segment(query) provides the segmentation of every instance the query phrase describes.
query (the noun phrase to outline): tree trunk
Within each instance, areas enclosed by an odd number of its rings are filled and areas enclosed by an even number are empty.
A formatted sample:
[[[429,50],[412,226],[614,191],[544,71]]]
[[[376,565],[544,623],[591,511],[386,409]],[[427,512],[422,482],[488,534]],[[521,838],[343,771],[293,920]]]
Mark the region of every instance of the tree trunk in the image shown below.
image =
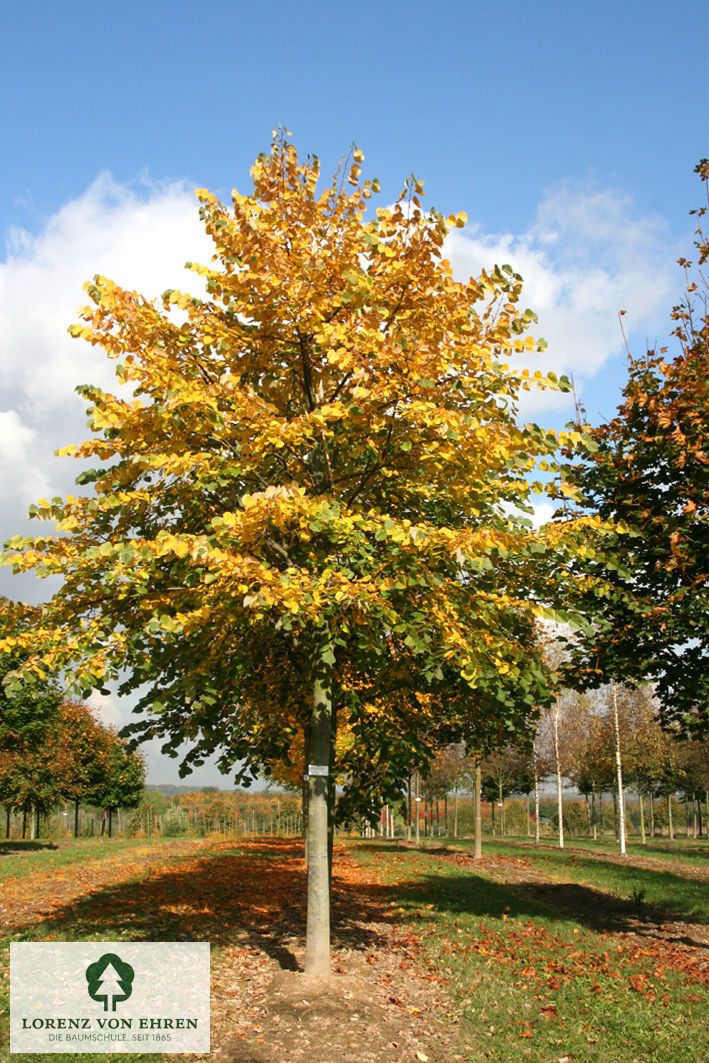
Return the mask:
[[[475,758],[474,787],[474,860],[481,860],[482,856],[482,817],[481,800],[482,778],[482,770],[481,763],[479,758]]]
[[[309,975],[326,976],[330,973],[330,883],[328,869],[328,804],[330,759],[333,717],[329,669],[319,659],[316,663],[316,675],[313,685],[313,704],[311,724],[309,760],[306,766],[308,782],[307,877],[307,917],[305,973]]]
[[[557,703],[556,710],[552,713],[553,725],[553,736],[555,767],[557,786],[558,826],[558,838],[559,848],[564,849],[564,843],[563,806],[562,781],[559,746],[559,720],[560,708]]]
[[[535,808],[535,845],[540,846],[541,829],[540,820],[540,797],[539,778],[536,757],[534,760],[534,786]]]
[[[112,830],[113,812],[110,808],[108,811],[108,837],[111,838],[112,836]]]
[[[531,838],[531,828],[530,805],[530,796],[528,792],[525,796],[526,827],[526,836]]]
[[[644,809],[644,805],[642,792],[638,791],[640,818],[641,845],[647,845],[647,841],[645,825]]]
[[[335,777],[330,773],[335,761],[335,742],[336,722],[334,708],[331,707],[331,717],[329,751],[328,768],[329,773],[327,777],[328,833],[328,888],[331,897],[333,857],[335,829],[335,812],[336,794]]]
[[[454,838],[458,838],[458,787],[456,784],[454,794]]]
[[[420,846],[420,808],[421,800],[419,792],[419,774],[417,770],[415,777],[415,794],[414,798],[415,814],[415,842],[416,846]]]
[[[412,807],[413,803],[412,798],[412,794],[411,775],[409,775],[407,781],[407,841],[411,842],[412,829],[411,825],[412,821]]]
[[[668,810],[668,831],[670,840],[674,840],[674,835],[672,815],[672,801],[671,794],[668,794],[667,798]]]
[[[557,787],[558,826],[558,840],[559,848],[564,849],[564,837],[563,806],[562,779],[560,772],[557,767],[556,775]]]
[[[654,801],[654,796],[651,790],[649,795],[650,805],[650,825],[651,837],[655,838],[655,832]]]
[[[10,821],[11,817],[10,808],[6,806],[6,839],[10,839]]]
[[[504,807],[503,786],[501,778],[498,784],[500,817],[500,839],[504,840],[505,827],[504,818]]]
[[[74,828],[74,839],[78,838],[79,834],[79,800],[78,797],[75,801]]]
[[[30,840],[35,840],[36,816],[36,809],[32,808],[30,811]]]
[[[598,834],[598,828],[595,804],[595,790],[592,790],[591,799],[591,809],[592,831],[593,840],[597,840]]]
[[[623,784],[618,705],[616,684],[613,680],[611,683],[614,717],[615,741],[616,768],[618,799],[620,854],[626,856],[626,831],[625,804]]]

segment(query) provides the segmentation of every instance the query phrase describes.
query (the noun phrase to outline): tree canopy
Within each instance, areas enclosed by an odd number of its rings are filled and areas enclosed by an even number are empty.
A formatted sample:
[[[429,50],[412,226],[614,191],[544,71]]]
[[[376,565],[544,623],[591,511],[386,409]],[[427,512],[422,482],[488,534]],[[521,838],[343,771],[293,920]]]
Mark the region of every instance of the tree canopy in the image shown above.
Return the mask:
[[[529,712],[548,695],[548,675],[532,636],[534,618],[559,597],[570,560],[601,522],[591,515],[537,531],[528,519],[536,466],[553,471],[557,446],[580,440],[517,421],[518,395],[532,387],[567,387],[566,382],[508,367],[509,355],[536,347],[526,333],[535,316],[520,306],[522,279],[507,265],[456,282],[442,250],[445,234],[466,219],[422,210],[422,186],[412,177],[394,206],[370,209],[377,182],[361,179],[362,154],[356,149],[321,191],[317,158],[301,162],[284,132],[253,165],[253,194],[233,193],[231,210],[208,191],[198,191],[202,218],[216,250],[211,265],[190,265],[206,289],[200,298],[170,289],[154,302],[99,275],[86,288],[91,301],[70,331],[116,359],[116,394],[83,385],[93,437],[62,452],[100,463],[78,481],[93,484],[93,494],[39,503],[33,514],[57,522],[57,534],[11,541],[8,559],[16,569],[61,574],[64,581],[34,632],[10,643],[36,655],[28,667],[61,666],[80,688],[100,686],[126,668],[125,690],[148,685],[140,734],[164,737],[173,751],[186,739],[194,744],[194,762],[214,748],[254,773],[287,758],[293,730],[303,732],[313,836],[323,827],[313,810],[329,797],[336,717],[351,728],[361,781],[379,759],[388,733],[409,753],[392,759],[402,779],[431,753],[423,738],[439,720],[434,686],[453,674],[513,729],[522,707]]]
[[[705,733],[709,725],[709,489],[709,316],[706,302],[709,289],[701,274],[694,281],[689,260],[679,259],[688,276],[684,299],[671,311],[678,351],[671,359],[667,347],[650,350],[640,357],[629,357],[628,378],[616,417],[592,431],[598,449],[568,471],[569,479],[579,487],[586,506],[607,520],[632,526],[633,534],[618,536],[613,550],[617,568],[614,593],[586,602],[596,621],[594,638],[578,640],[571,670],[592,682],[609,677],[654,681],[665,721],[687,733]],[[697,234],[698,268],[707,262],[709,246],[700,221],[707,208],[700,208]],[[705,160],[695,168],[709,192],[709,161]],[[590,566],[579,560],[587,574]]]
[[[63,695],[54,677],[41,673],[32,675],[23,685],[11,691],[0,685],[0,797],[6,805],[28,810],[33,808],[47,812],[58,796],[57,783],[51,759],[47,754],[62,726],[59,708]],[[0,637],[30,632],[39,618],[39,611],[0,597]],[[23,655],[16,650],[0,654],[0,676],[22,665]]]

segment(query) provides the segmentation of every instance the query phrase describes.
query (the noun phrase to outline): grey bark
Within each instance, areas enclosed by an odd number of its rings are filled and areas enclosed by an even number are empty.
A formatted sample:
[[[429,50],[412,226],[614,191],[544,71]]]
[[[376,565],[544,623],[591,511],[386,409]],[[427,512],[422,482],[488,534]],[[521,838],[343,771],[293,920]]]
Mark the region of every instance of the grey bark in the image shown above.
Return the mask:
[[[419,783],[419,774],[417,770],[415,777],[415,793],[414,797],[415,815],[415,844],[420,846],[420,806]]]
[[[482,777],[482,768],[480,758],[475,758],[474,783],[474,860],[482,860],[482,818],[481,799]]]
[[[618,814],[619,818],[618,831],[621,855],[626,855],[626,830],[625,801],[623,784],[619,718],[616,683],[611,681],[614,721],[617,789],[618,797]]]
[[[329,777],[333,715],[329,668],[318,659],[313,687],[313,699],[308,762],[306,766],[308,793],[307,858],[307,917],[305,971],[307,975],[326,976],[330,971],[330,883],[328,849],[329,817]],[[313,769],[326,769],[329,774],[315,774]]]

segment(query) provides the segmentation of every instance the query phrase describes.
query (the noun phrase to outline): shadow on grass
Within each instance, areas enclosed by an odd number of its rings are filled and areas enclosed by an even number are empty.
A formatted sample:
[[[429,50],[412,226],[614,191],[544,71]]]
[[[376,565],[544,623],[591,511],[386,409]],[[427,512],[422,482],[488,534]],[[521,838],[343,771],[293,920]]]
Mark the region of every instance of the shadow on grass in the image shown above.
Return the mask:
[[[706,860],[709,855],[709,848],[701,845],[686,844],[668,841],[660,845],[655,841],[645,847],[637,841],[631,840],[627,844],[628,856],[640,858],[651,858],[658,854],[684,859],[692,857]],[[589,854],[599,858],[605,857],[609,860],[617,860],[622,858],[618,846],[585,844],[583,840],[573,839],[571,843],[567,843],[563,851],[565,853]],[[547,851],[559,852],[559,847],[557,843],[547,841],[538,846],[532,846],[526,842],[517,842],[513,839],[505,839],[502,845],[513,845],[521,850],[538,852]]]
[[[542,847],[529,848],[508,843],[487,847],[487,855],[505,860],[511,856],[521,860],[528,867],[546,874],[555,872],[584,879],[589,887],[598,887],[598,891],[611,903],[618,899],[643,897],[647,900],[646,910],[652,910],[660,920],[674,918],[709,924],[709,894],[705,875],[695,873],[696,868],[670,869],[660,861],[649,867],[633,860],[632,856],[626,861],[617,854],[572,848]],[[462,851],[468,854],[468,847],[463,847]]]
[[[136,861],[134,879],[103,887],[55,906],[53,914],[21,928],[15,936],[41,940],[51,937],[62,940],[207,941],[216,946],[250,946],[267,952],[284,970],[300,970],[293,947],[305,935],[306,876],[301,844],[264,843],[256,849],[238,849],[198,859],[183,869],[178,865],[154,868],[146,878]],[[384,945],[380,935],[366,925],[373,919],[384,920],[382,887],[355,888],[338,876],[336,865],[333,878],[333,946],[366,950]]]
[[[45,842],[33,840],[18,840],[16,841],[0,839],[0,856],[25,852],[43,850],[56,850],[60,847],[55,843],[50,841]]]
[[[690,844],[686,845],[669,842],[660,845],[655,842],[650,846],[646,848],[635,843],[631,844],[633,853],[640,856],[645,855],[651,856],[657,852],[673,856],[679,856],[683,858],[701,858],[705,860],[709,857],[709,847],[701,845],[697,846]]]
[[[583,926],[597,933],[631,933],[640,937],[703,948],[707,945],[687,934],[673,933],[665,927],[668,913],[648,904],[618,897],[592,887],[573,883],[552,883],[522,882],[501,884],[471,872],[442,875],[434,873],[424,873],[419,879],[388,887],[389,900],[401,906],[416,907],[430,905],[438,913],[447,913],[451,918],[464,915],[499,918],[539,918]],[[419,912],[419,918],[425,918],[425,912]]]

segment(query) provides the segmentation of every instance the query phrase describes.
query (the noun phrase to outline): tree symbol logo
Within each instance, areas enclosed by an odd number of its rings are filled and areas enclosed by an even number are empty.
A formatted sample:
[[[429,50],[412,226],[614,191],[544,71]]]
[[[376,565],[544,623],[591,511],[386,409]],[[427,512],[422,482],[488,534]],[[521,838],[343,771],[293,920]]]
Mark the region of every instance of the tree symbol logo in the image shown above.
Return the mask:
[[[123,961],[116,954],[106,953],[98,960],[87,968],[85,974],[88,985],[88,992],[91,998],[98,1001],[103,1001],[105,1011],[115,1011],[117,1002],[127,1000],[131,995],[134,970],[131,966]]]

